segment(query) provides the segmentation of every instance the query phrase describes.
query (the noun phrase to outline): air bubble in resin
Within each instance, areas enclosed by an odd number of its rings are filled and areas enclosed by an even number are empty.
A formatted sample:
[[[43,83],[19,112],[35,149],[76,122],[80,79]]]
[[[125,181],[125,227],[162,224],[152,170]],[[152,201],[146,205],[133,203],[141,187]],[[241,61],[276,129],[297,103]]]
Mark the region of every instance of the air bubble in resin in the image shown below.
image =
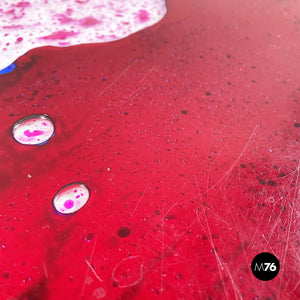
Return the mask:
[[[38,115],[31,115],[23,118],[16,122],[13,126],[12,131],[12,135],[15,141],[21,144],[28,145],[41,145],[46,143],[54,135],[55,131],[55,127],[53,122],[48,115],[44,114]]]
[[[55,195],[53,199],[53,206],[56,211],[62,214],[71,214],[76,212],[84,206],[87,202],[90,196],[90,192],[88,187],[85,184],[81,183],[71,183],[61,188]]]

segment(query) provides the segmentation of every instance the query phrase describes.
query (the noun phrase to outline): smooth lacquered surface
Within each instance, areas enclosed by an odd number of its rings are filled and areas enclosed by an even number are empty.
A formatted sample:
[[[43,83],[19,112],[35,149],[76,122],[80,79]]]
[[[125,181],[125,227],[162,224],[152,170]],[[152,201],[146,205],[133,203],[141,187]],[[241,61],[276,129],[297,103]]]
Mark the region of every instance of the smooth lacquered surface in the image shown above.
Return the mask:
[[[16,69],[0,77],[1,106],[0,115],[0,185],[1,267],[0,294],[3,299],[281,299],[298,299],[300,295],[299,250],[299,87],[299,3],[290,1],[216,1],[169,1],[167,17],[158,24],[117,42],[60,49],[44,48],[31,51],[16,62]],[[21,145],[12,139],[11,128],[20,118],[33,114],[48,114],[55,124],[55,137],[39,147]],[[52,199],[59,189],[73,182],[84,183],[90,190],[89,202],[74,214],[64,215],[53,210]],[[280,272],[272,281],[259,281],[251,272],[251,261],[260,252],[271,252],[280,260]]]

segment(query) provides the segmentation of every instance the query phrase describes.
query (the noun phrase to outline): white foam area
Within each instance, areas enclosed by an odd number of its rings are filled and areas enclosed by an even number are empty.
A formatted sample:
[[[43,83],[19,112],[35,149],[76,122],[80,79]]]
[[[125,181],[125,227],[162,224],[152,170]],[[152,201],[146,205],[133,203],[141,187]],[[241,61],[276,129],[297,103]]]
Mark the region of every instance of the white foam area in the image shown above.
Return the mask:
[[[81,44],[96,43],[118,40],[152,25],[160,21],[165,15],[167,11],[165,0],[115,0],[111,1],[103,0],[31,0],[25,1],[3,0],[0,4],[0,70],[4,69],[16,60],[17,58],[33,48],[45,46],[57,46],[61,47]]]

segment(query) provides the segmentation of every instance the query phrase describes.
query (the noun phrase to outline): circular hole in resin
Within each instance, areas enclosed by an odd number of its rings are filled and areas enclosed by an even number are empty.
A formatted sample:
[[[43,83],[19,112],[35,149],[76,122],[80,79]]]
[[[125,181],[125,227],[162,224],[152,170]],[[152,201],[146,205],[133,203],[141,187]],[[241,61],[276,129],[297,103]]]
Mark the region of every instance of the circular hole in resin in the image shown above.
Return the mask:
[[[85,184],[81,183],[71,183],[61,188],[55,195],[53,199],[53,206],[56,211],[62,214],[71,214],[76,212],[84,206],[87,202],[90,196],[90,192],[88,187]]]
[[[23,118],[18,121],[13,125],[12,130],[12,135],[15,141],[21,144],[28,145],[41,145],[46,143],[54,135],[55,131],[55,127],[53,122],[48,115],[44,114],[38,115],[31,115]]]

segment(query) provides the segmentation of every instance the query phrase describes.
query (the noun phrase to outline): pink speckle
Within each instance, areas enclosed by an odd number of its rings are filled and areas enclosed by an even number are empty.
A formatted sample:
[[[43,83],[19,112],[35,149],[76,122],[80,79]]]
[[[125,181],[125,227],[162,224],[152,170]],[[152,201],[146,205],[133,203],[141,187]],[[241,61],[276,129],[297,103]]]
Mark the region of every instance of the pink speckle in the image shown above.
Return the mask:
[[[74,198],[78,199],[80,196],[81,195],[78,195]]]
[[[22,18],[25,14],[25,8],[27,8],[31,6],[30,2],[22,1],[16,4],[12,4],[10,7],[10,10],[9,10],[5,12],[7,14],[11,14],[13,18],[14,19],[18,19]]]
[[[6,29],[21,29],[24,27],[21,25],[7,25],[9,26],[4,26],[1,28]],[[4,35],[6,36],[10,34],[8,34],[8,33]]]
[[[25,132],[24,130],[24,135],[28,137],[32,137],[40,135],[44,133],[44,132],[39,130],[35,130],[31,132],[30,130],[26,130]]]
[[[78,191],[75,189],[74,192],[75,193]]]
[[[22,42],[23,38],[22,37],[18,37],[16,40],[16,43],[18,43]]]
[[[76,0],[77,3],[85,3],[89,2],[89,0]]]
[[[57,17],[61,25],[62,24],[66,24],[70,23],[74,21],[73,19],[63,14],[56,14],[55,16]]]
[[[66,15],[70,16],[72,14],[73,10],[74,9],[69,8],[67,9],[66,10]]]
[[[6,14],[10,14],[14,13],[15,10],[13,9],[11,9],[5,12]]]
[[[145,10],[139,10],[138,17],[141,22],[145,22],[149,20],[149,12]]]
[[[29,7],[30,6],[30,2],[22,1],[20,3],[19,1],[16,5],[16,7],[23,7],[21,8]]]
[[[64,206],[66,209],[70,209],[74,206],[74,202],[73,201],[69,199],[70,200],[68,200],[64,202]]]
[[[59,31],[55,32],[50,35],[43,37],[40,38],[43,39],[47,40],[47,39],[51,40],[66,39],[66,38],[78,35],[79,33],[72,31],[71,32],[65,31]]]
[[[92,17],[87,17],[79,20],[80,24],[81,25],[87,27],[95,25],[101,23],[98,20]]]
[[[45,122],[42,123],[43,126],[47,126],[47,123]]]
[[[59,46],[66,46],[70,45],[70,42],[58,42]]]

